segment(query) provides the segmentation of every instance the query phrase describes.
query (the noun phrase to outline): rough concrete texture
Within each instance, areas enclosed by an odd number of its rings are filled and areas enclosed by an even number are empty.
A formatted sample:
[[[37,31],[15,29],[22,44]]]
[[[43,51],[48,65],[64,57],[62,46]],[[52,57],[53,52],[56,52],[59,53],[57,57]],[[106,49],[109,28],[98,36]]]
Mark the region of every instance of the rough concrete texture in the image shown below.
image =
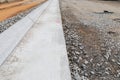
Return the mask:
[[[64,38],[62,25],[61,21],[61,17],[59,8],[59,4],[58,0],[49,0],[50,3],[46,9],[43,13],[39,18],[39,19],[36,23],[28,32],[24,38],[16,48],[5,62],[0,68],[0,80],[71,80],[70,74],[68,61],[66,49],[65,40]],[[37,15],[34,15],[29,18],[35,17]],[[33,21],[34,23],[34,20]]]
[[[0,45],[1,43],[0,48],[0,65],[3,63],[6,58],[7,57],[8,57],[13,50],[23,37],[30,28],[34,25],[36,21],[42,13],[46,8],[49,3],[50,2],[47,2],[41,5],[36,9],[29,14],[21,20],[19,21],[8,29],[2,33],[1,32],[0,39]]]

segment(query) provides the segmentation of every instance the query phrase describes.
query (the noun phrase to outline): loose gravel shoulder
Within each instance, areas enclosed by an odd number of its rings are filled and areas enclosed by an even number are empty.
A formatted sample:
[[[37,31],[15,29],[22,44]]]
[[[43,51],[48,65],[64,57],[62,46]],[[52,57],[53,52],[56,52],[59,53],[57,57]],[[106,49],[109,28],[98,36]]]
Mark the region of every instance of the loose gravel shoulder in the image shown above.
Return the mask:
[[[34,7],[30,9],[20,13],[15,16],[12,17],[8,19],[1,22],[0,23],[0,33],[1,33],[7,29],[18,21],[25,17],[25,16],[38,7],[37,5],[36,7]]]
[[[61,3],[61,10],[62,14],[63,26],[66,42],[68,54],[69,59],[72,78],[72,80],[120,80],[120,22],[119,20],[120,16],[119,8],[113,7],[115,6],[110,6],[105,4],[97,3],[89,1],[83,0],[61,0],[60,5]]]

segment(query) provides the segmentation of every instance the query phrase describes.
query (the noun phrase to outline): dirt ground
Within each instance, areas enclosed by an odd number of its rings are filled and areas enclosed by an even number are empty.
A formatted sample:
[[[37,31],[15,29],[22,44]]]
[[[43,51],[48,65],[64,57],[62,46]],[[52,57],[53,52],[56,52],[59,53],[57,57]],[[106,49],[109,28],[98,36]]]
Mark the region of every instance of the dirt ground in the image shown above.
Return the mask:
[[[118,4],[117,2],[112,4],[113,3],[105,2],[105,3],[97,1],[77,0],[61,0],[60,3],[61,11],[62,15],[63,25],[66,41],[67,48],[70,65],[72,80],[120,80],[120,35],[120,23],[119,18],[120,20],[120,7],[116,7],[119,6],[120,6],[120,5],[115,6],[113,5]]]
[[[116,0],[111,1],[113,0],[109,1],[111,0],[105,0],[107,1],[103,0],[88,0],[91,1],[99,3],[106,4],[116,7],[120,7],[120,1],[114,1]]]
[[[2,21],[13,16],[14,16],[19,13],[29,9],[40,4],[41,3],[45,2],[47,0],[22,0],[24,1],[20,1],[11,3],[0,4],[0,21]]]

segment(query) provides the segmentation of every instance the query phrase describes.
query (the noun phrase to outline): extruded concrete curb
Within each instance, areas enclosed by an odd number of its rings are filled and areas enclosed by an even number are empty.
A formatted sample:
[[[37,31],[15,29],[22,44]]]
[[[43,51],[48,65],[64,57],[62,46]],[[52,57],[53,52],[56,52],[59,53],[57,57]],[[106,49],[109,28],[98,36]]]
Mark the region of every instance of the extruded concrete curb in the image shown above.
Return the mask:
[[[1,35],[0,33],[0,66],[10,54],[20,41],[27,32],[35,23],[42,13],[43,11],[44,13],[44,11],[50,3],[50,1],[48,1],[46,2],[41,5],[36,9],[26,16],[26,17],[19,21],[8,29],[9,30],[4,31]]]
[[[0,68],[0,80],[8,80],[6,79],[13,80],[71,80],[69,65],[67,54],[65,40],[62,25],[60,10],[59,5],[59,0],[49,0],[50,2],[49,6],[44,11],[36,22],[33,26],[26,34],[24,37],[12,52],[9,58],[7,58]],[[28,18],[34,18],[32,17],[28,16],[30,17]],[[35,17],[37,17],[36,15]]]

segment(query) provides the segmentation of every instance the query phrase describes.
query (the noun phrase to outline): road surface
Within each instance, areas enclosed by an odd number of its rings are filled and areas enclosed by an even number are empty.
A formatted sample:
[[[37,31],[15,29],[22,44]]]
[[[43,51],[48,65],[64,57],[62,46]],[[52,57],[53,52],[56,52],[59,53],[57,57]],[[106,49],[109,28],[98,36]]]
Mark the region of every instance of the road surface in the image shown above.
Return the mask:
[[[104,1],[104,2],[91,0],[61,0],[61,9],[63,24],[64,31],[66,40],[68,55],[69,58],[71,71],[72,77],[73,80],[120,80],[120,7],[112,5]],[[118,3],[119,5],[119,2],[115,2]]]

